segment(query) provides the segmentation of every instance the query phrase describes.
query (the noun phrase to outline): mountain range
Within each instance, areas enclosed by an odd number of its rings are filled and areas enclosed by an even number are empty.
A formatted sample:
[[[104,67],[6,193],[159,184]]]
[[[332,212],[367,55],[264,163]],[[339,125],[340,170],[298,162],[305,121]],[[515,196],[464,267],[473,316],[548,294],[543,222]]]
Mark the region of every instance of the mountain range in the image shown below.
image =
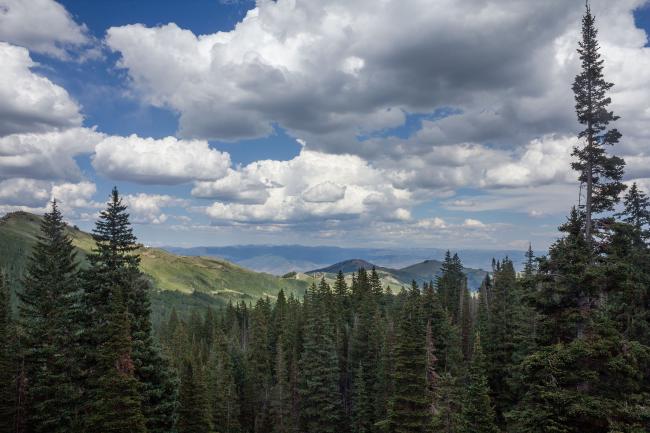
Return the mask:
[[[291,271],[302,272],[324,268],[330,265],[355,259],[366,261],[378,267],[384,267],[398,270],[427,260],[442,261],[447,250],[440,248],[351,248],[327,246],[283,245],[236,245],[234,246],[206,246],[186,248],[178,247],[162,247],[171,252],[188,256],[203,256],[218,257],[259,272],[265,272],[277,275],[283,275]],[[501,259],[508,256],[519,270],[524,263],[524,252],[517,250],[500,250],[460,249],[455,251],[467,268],[487,270],[491,268],[492,258]]]
[[[424,283],[435,281],[437,277],[441,275],[442,262],[437,260],[427,260],[398,269],[391,268],[387,267],[377,266],[367,261],[359,259],[350,259],[326,267],[305,272],[305,274],[314,278],[324,277],[329,280],[334,280],[339,271],[343,272],[350,281],[351,279],[351,274],[361,268],[370,269],[375,268],[380,277],[384,286],[390,286],[394,289],[404,286],[408,286],[415,280],[420,286]],[[477,289],[485,277],[487,272],[481,269],[463,268],[468,280],[468,287],[473,290]]]

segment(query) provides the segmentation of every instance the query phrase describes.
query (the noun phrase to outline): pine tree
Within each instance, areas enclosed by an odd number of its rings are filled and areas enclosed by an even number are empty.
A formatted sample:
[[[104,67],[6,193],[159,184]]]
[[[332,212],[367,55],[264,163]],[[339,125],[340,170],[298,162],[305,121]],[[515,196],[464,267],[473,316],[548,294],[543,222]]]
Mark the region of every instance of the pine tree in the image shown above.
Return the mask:
[[[373,428],[373,421],[374,416],[372,403],[369,397],[366,387],[366,377],[364,374],[363,365],[359,364],[356,373],[353,385],[352,417],[351,417],[353,433],[371,433]]]
[[[466,395],[462,413],[464,422],[463,431],[467,433],[498,433],[499,431],[495,422],[495,414],[489,396],[489,389],[485,372],[485,358],[481,347],[480,338],[480,334],[476,334],[473,352],[473,357],[468,371]]]
[[[575,148],[573,154],[578,160],[572,164],[573,169],[579,172],[579,179],[586,187],[585,219],[584,232],[588,246],[593,246],[594,214],[612,210],[625,186],[621,181],[623,173],[624,161],[617,156],[608,156],[604,146],[617,144],[622,136],[617,129],[608,129],[609,123],[618,119],[608,108],[612,100],[606,94],[614,85],[606,81],[603,74],[603,61],[599,52],[600,47],[597,38],[598,31],[588,2],[582,22],[582,39],[579,43],[578,53],[582,62],[582,71],[576,76],[573,86],[578,120],[584,127],[578,137],[585,140],[584,146]]]
[[[269,431],[271,427],[269,423],[270,395],[272,380],[273,363],[272,354],[270,349],[269,326],[271,315],[270,305],[268,299],[261,299],[256,304],[251,313],[251,321],[248,356],[248,377],[251,382],[253,393],[251,402],[254,413],[255,432]]]
[[[394,374],[394,386],[395,391],[390,402],[389,413],[389,432],[394,433],[412,433],[427,432],[431,422],[430,405],[428,397],[426,376],[427,370],[425,339],[425,333],[422,324],[422,313],[418,287],[413,287],[408,293],[406,301],[402,308],[397,324],[397,335],[394,356],[395,361]]]
[[[506,257],[495,272],[492,291],[492,302],[490,306],[490,317],[487,329],[487,335],[484,341],[485,354],[488,360],[487,367],[487,373],[493,400],[496,408],[497,420],[500,424],[504,424],[504,415],[510,408],[513,403],[514,397],[511,385],[511,378],[514,366],[513,360],[514,346],[515,316],[517,295],[517,287],[516,274],[513,263]]]
[[[15,359],[16,337],[14,327],[12,321],[9,286],[6,282],[4,271],[0,268],[0,433],[13,433],[15,428],[16,396],[16,385],[17,375],[16,366],[17,360]]]
[[[210,401],[212,421],[212,425],[217,432],[230,433],[239,433],[241,430],[239,422],[239,399],[234,374],[234,369],[231,357],[225,337],[225,335],[217,334],[213,352],[210,359],[209,376],[208,375]]]
[[[646,194],[640,190],[635,182],[630,188],[624,198],[624,208],[622,212],[616,215],[621,217],[624,222],[633,226],[640,241],[646,241],[650,237],[650,233],[647,227],[650,225],[650,200]]]
[[[472,337],[474,333],[473,328],[473,321],[471,311],[471,298],[466,280],[462,291],[461,318],[461,342],[464,361],[470,361],[472,354],[472,348],[473,344]]]
[[[73,349],[76,345],[76,314],[78,310],[78,271],[75,251],[56,201],[52,201],[52,210],[43,216],[41,231],[28,263],[23,284],[24,290],[19,296],[20,324],[24,335],[21,343],[28,382],[28,427],[35,432],[72,432],[78,424],[80,391],[76,383],[76,366],[80,363]]]
[[[203,374],[202,367],[194,360],[186,358],[183,362],[180,376],[181,380],[179,395],[179,416],[177,426],[179,433],[202,433],[211,432],[212,424],[211,424],[209,403],[205,378]]]
[[[301,403],[301,415],[303,428],[311,433],[332,433],[338,430],[342,415],[341,398],[338,385],[339,381],[338,361],[332,332],[325,306],[327,294],[323,292],[323,286],[320,290],[313,284],[305,296],[304,306],[305,312],[304,345],[301,361],[301,383],[300,387]]]
[[[106,373],[98,369],[93,349],[112,338],[106,331],[109,326],[110,311],[105,310],[116,290],[122,292],[129,317],[132,347],[131,357],[133,361],[139,392],[142,396],[142,408],[149,433],[164,433],[172,429],[176,419],[177,395],[177,380],[168,362],[161,354],[160,349],[154,341],[151,323],[151,307],[149,298],[150,284],[138,269],[140,258],[136,251],[139,247],[131,226],[127,209],[115,187],[106,209],[102,211],[93,231],[96,247],[89,257],[90,267],[84,274],[84,286],[83,304],[85,316],[84,321],[83,345],[86,355],[86,385],[89,402],[94,398],[97,387],[97,378]]]
[[[147,431],[145,418],[142,413],[142,399],[138,391],[139,385],[134,373],[134,366],[132,358],[132,341],[128,314],[123,292],[116,288],[112,293],[109,306],[110,312],[107,323],[109,339],[100,346],[98,359],[100,364],[101,375],[97,381],[97,389],[94,404],[88,417],[86,431],[93,431],[111,433],[143,433]]]
[[[276,356],[275,368],[276,382],[272,390],[271,408],[273,431],[275,433],[289,433],[295,431],[295,427],[292,421],[291,410],[291,393],[289,381],[289,372],[287,368],[286,355],[284,351],[283,344],[279,344]]]

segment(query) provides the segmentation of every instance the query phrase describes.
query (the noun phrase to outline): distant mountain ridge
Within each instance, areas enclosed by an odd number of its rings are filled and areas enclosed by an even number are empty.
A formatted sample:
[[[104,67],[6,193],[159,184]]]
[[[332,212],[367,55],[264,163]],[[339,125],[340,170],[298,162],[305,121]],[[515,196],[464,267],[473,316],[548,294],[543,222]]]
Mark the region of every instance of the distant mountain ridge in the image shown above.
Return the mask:
[[[377,266],[372,263],[362,259],[350,259],[329,266],[305,272],[306,275],[316,278],[321,276],[325,276],[329,279],[334,279],[336,274],[340,271],[348,276],[362,268],[370,270],[374,267],[382,279],[384,285],[401,286],[406,286],[410,285],[412,281],[416,281],[420,286],[426,282],[435,281],[441,274],[442,261],[430,259],[399,269]],[[464,267],[464,272],[468,279],[468,287],[472,290],[476,290],[484,279],[487,274],[484,270]]]
[[[163,248],[174,253],[191,256],[196,255],[218,257],[257,271],[280,275],[293,271],[300,272],[322,268],[351,259],[363,260],[381,267],[400,269],[428,260],[442,261],[447,250],[442,248],[352,248],[325,246],[283,245],[234,245],[229,246],[195,247],[187,248],[167,246]],[[458,254],[465,266],[472,269],[490,269],[492,258],[499,260],[507,256],[512,260],[517,268],[521,269],[524,259],[524,252],[517,250],[504,250],[450,249]]]

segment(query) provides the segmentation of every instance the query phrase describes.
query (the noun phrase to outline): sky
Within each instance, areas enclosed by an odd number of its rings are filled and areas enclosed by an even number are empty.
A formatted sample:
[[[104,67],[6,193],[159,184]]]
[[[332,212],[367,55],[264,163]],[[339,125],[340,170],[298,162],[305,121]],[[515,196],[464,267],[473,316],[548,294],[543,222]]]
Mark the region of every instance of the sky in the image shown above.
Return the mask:
[[[571,84],[580,67],[576,51],[584,0],[257,0],[116,0],[108,1],[0,0],[0,214],[18,210],[43,213],[52,197],[59,202],[68,221],[89,230],[115,185],[129,207],[137,236],[147,245],[303,244],[312,245],[517,249],[548,247],[578,196],[576,174],[570,170],[572,148],[579,143]],[[607,80],[614,83],[611,108],[621,117],[616,123],[624,138],[612,151],[627,161],[625,180],[650,190],[650,8],[645,0],[593,0]]]

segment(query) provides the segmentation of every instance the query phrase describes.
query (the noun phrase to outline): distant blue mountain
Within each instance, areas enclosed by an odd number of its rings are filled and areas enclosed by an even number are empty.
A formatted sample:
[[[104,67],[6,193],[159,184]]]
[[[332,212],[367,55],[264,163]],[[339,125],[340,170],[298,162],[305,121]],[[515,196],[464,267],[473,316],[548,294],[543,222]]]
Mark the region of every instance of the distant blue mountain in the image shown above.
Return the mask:
[[[324,246],[281,245],[234,245],[236,246],[183,248],[177,247],[164,247],[170,252],[182,255],[219,257],[256,271],[280,275],[293,271],[305,272],[314,269],[324,268],[333,264],[353,259],[365,260],[378,266],[395,269],[400,269],[427,260],[443,260],[446,250],[438,248],[351,248]],[[490,270],[492,258],[499,260],[507,256],[512,259],[518,269],[521,269],[524,259],[524,252],[515,250],[486,250],[470,249],[453,251],[457,252],[466,268]]]

